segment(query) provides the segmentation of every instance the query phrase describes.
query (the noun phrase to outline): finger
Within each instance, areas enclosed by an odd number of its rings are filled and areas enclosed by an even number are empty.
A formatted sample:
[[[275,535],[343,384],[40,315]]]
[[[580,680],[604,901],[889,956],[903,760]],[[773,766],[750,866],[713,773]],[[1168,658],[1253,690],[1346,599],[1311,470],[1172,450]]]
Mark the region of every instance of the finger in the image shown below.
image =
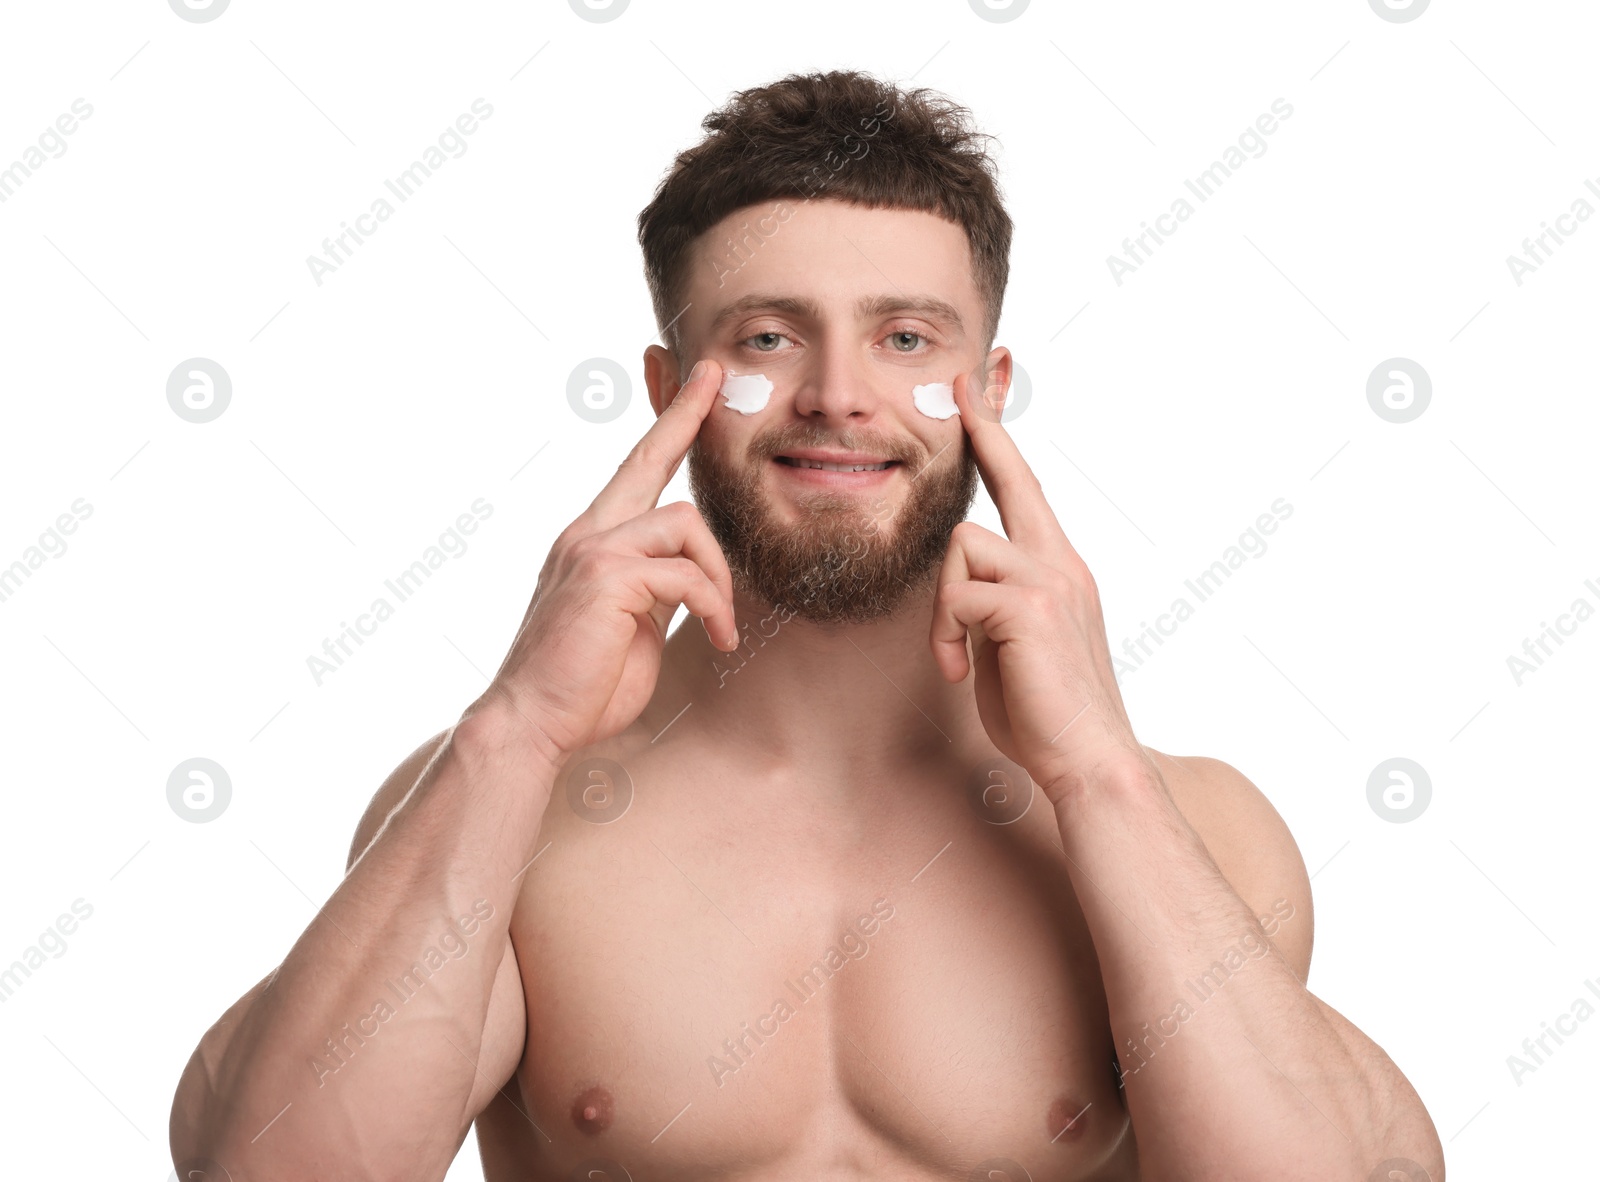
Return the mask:
[[[723,551],[695,506],[688,502],[677,502],[645,512],[611,529],[600,541],[609,549],[649,557],[672,557],[682,554],[700,567],[730,603],[733,597],[731,572]]]
[[[740,643],[734,625],[732,606],[698,565],[686,558],[622,558],[615,568],[616,585],[620,586],[620,607],[634,615],[646,614],[659,606],[674,609],[681,603],[694,615],[704,621],[707,632],[718,646],[730,651]]]
[[[973,374],[960,374],[953,383],[953,395],[963,427],[971,440],[981,477],[998,510],[1007,536],[1026,550],[1048,561],[1062,552],[1077,556],[1044,496],[1042,487],[1010,434],[994,415],[984,413],[986,408],[978,405],[972,392]]]
[[[1043,586],[1051,575],[1044,565],[1012,542],[975,523],[966,521],[955,526],[939,574],[929,641],[936,661],[949,679],[957,682],[967,673],[966,642],[968,626],[945,607],[946,596],[969,596],[962,588],[969,586]],[[1006,639],[979,618],[971,626],[994,640]]]
[[[938,579],[939,583],[975,579],[987,582],[1045,584],[1052,575],[1044,564],[1015,543],[974,522],[965,521],[958,524],[952,532]]]
[[[930,647],[936,663],[948,681],[958,682],[965,678],[970,667],[966,643],[969,631],[981,631],[995,641],[1017,639],[1016,620],[1024,605],[1018,595],[1019,587],[979,581],[959,581],[942,585],[935,599],[930,637]]]
[[[654,508],[663,490],[676,472],[712,406],[723,375],[719,363],[708,359],[697,364],[698,374],[682,386],[581,517],[590,533],[607,529]]]

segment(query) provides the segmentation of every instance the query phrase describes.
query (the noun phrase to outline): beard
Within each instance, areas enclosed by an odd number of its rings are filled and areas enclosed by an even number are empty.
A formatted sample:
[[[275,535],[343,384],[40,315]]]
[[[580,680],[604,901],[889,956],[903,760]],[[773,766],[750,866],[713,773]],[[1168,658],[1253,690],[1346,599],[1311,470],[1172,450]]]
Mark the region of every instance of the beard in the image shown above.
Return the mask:
[[[969,436],[962,430],[960,455],[950,457],[951,447],[932,459],[912,440],[897,441],[854,432],[837,439],[795,423],[753,439],[742,465],[711,453],[696,438],[688,453],[691,492],[698,508],[725,555],[735,589],[769,606],[786,608],[802,618],[821,624],[860,624],[889,616],[910,598],[932,588],[955,526],[965,519],[977,489],[977,467]],[[795,449],[832,446],[896,460],[910,488],[898,510],[890,510],[886,499],[862,493],[820,491],[798,498],[799,520],[789,525],[776,518],[760,484],[772,459]]]

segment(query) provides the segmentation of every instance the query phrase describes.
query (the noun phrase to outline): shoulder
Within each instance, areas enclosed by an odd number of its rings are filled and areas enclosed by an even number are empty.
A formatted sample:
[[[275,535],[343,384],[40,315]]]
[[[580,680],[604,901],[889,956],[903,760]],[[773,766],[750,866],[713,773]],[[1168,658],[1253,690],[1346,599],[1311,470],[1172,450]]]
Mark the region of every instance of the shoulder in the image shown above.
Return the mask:
[[[1313,911],[1310,884],[1302,856],[1290,830],[1265,793],[1239,770],[1219,759],[1203,756],[1172,756],[1144,748],[1159,770],[1178,809],[1199,836],[1225,879],[1261,921],[1268,934],[1304,982],[1308,974],[1313,940]]]

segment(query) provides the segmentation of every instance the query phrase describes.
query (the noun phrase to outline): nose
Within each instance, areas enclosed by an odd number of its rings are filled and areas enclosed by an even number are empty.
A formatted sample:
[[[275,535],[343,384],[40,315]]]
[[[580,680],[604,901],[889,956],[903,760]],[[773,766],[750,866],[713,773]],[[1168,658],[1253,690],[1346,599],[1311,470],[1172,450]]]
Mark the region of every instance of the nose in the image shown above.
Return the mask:
[[[794,413],[800,417],[836,426],[865,424],[874,421],[884,398],[872,383],[867,362],[850,343],[824,338],[798,375],[793,407]]]

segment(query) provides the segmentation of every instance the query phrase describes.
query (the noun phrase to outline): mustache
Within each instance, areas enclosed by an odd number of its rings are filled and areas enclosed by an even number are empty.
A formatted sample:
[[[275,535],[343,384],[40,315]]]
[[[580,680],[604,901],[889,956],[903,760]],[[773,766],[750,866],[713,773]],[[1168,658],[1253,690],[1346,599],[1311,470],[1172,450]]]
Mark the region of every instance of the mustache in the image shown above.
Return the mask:
[[[789,424],[764,433],[753,439],[747,449],[747,457],[752,460],[769,460],[793,451],[811,448],[840,450],[871,454],[886,459],[900,461],[910,466],[921,467],[927,460],[926,449],[913,439],[858,431],[847,432],[837,436],[823,430],[810,429],[806,424]]]

